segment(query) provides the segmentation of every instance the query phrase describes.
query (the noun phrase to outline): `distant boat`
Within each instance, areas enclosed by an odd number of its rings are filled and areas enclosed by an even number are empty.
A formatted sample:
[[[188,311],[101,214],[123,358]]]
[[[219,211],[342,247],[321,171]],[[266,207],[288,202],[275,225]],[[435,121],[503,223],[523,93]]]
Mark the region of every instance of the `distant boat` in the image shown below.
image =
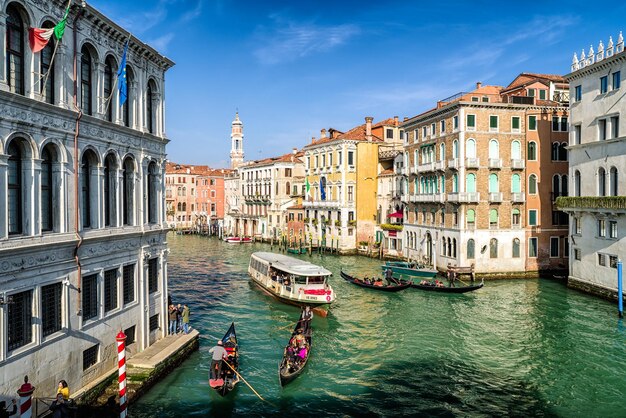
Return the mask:
[[[310,305],[311,307],[328,305],[335,301],[336,296],[327,279],[333,274],[328,270],[315,264],[285,255],[268,252],[256,252],[251,255],[248,271],[252,281],[266,293],[285,303],[300,306]]]
[[[253,242],[252,238],[248,237],[242,237],[230,236],[232,237],[228,237],[224,238],[224,241],[228,243],[251,243]]]
[[[240,379],[236,372],[239,367],[239,361],[238,342],[235,330],[234,321],[222,339],[222,344],[228,353],[228,359],[223,361],[221,371],[221,375],[216,379],[210,379],[209,382],[210,386],[218,393],[222,396],[226,395],[235,388]]]
[[[288,253],[297,254],[306,254],[307,250],[305,247],[297,248],[299,247],[291,247],[287,248],[287,250]]]

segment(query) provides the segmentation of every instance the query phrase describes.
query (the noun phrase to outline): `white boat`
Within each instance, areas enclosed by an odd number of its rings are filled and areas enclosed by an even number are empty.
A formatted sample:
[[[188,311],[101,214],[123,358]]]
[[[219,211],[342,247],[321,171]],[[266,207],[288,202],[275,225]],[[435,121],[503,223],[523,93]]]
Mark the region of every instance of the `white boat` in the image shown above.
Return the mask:
[[[231,236],[223,238],[225,239],[223,240],[228,243],[251,243],[253,242],[252,238],[248,237],[242,237]]]
[[[285,303],[300,306],[317,306],[330,304],[336,300],[335,292],[328,283],[328,279],[332,274],[329,270],[306,261],[280,254],[265,252],[256,252],[251,255],[248,271],[254,283],[267,293]]]

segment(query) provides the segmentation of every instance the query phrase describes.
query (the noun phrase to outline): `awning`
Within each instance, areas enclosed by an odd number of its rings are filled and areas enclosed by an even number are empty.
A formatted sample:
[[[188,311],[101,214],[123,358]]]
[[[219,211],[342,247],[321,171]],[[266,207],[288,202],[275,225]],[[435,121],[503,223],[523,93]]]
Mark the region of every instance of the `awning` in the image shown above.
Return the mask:
[[[402,212],[396,212],[389,215],[387,216],[390,218],[402,218],[404,217]]]

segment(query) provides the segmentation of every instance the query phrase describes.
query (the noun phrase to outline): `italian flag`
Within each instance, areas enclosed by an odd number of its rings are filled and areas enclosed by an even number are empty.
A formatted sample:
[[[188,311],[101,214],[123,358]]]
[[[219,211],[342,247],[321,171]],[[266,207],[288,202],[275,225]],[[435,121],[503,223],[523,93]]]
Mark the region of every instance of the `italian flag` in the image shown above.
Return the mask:
[[[310,199],[310,184],[307,176],[305,179],[305,181],[306,197]]]
[[[69,12],[69,7],[67,7],[63,18],[52,28],[47,29],[41,28],[29,28],[29,43],[31,48],[34,53],[41,51],[47,44],[52,36],[54,35],[58,42],[60,41],[64,33]]]

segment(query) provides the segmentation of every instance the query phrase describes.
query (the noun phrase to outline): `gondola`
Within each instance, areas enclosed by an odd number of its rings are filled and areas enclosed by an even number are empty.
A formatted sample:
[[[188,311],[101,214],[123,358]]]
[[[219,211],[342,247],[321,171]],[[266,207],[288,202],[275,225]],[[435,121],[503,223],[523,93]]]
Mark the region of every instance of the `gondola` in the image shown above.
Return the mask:
[[[438,292],[445,293],[455,293],[457,294],[470,292],[482,288],[484,285],[484,279],[480,284],[475,285],[463,286],[456,287],[448,286],[438,286],[433,282],[429,282],[430,284],[424,284],[412,282],[410,287],[428,291]]]
[[[233,322],[224,336],[221,341],[228,354],[228,359],[223,361],[220,375],[216,380],[210,379],[209,384],[216,392],[222,396],[226,396],[229,392],[233,390],[239,381],[239,377],[236,372],[239,367],[239,361],[238,342],[235,330],[234,322]]]
[[[292,381],[302,373],[307,363],[311,353],[312,342],[311,337],[312,330],[309,326],[306,333],[299,333],[303,328],[303,313],[301,313],[299,320],[294,329],[287,345],[284,349],[283,357],[279,366],[279,379],[281,387],[283,387]],[[297,340],[298,334],[304,335],[304,347],[306,347],[306,355],[302,360],[298,355]]]
[[[394,280],[395,285],[377,286],[372,284],[368,284],[361,280],[351,276],[341,271],[341,277],[345,280],[359,286],[375,290],[390,292],[397,292],[411,287],[411,282],[407,281]]]

